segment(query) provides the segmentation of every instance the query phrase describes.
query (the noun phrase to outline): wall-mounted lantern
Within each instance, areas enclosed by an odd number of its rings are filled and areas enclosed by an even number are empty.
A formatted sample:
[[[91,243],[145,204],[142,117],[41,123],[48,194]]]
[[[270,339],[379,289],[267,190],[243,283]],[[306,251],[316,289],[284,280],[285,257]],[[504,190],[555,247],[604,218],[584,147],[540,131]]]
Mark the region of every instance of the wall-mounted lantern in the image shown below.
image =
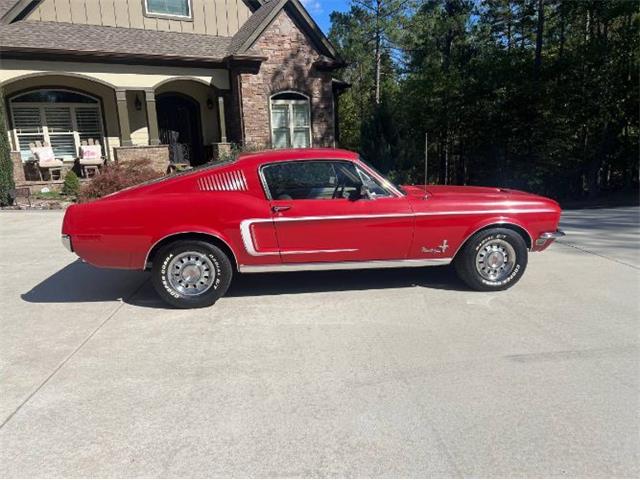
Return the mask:
[[[134,100],[134,105],[136,110],[139,111],[142,109],[142,104],[139,98],[138,94],[136,94],[135,101]]]
[[[214,106],[213,100],[210,95],[207,99],[206,104],[208,109],[211,110],[212,110]]]

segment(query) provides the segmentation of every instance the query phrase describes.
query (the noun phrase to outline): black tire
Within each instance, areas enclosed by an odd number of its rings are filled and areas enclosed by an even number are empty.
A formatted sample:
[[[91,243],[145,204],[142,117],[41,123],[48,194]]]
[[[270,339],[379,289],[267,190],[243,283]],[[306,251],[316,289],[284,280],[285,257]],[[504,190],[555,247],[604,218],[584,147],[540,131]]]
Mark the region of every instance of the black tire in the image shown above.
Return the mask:
[[[457,273],[461,280],[474,290],[483,291],[495,291],[506,290],[518,282],[524,273],[528,260],[528,252],[526,244],[522,236],[513,230],[501,228],[492,228],[474,234],[464,245],[455,258],[454,265]],[[501,265],[497,268],[491,268],[495,265]],[[494,260],[493,264],[488,262]]]
[[[159,296],[167,303],[178,308],[200,308],[212,305],[225,294],[231,282],[233,275],[233,269],[230,259],[221,249],[209,243],[202,241],[188,240],[171,243],[160,249],[154,257],[152,271],[152,283]],[[168,272],[175,269],[187,273],[193,272],[193,276],[186,276],[189,282],[185,282],[185,277],[176,273],[171,279]],[[189,266],[192,271],[185,271]],[[175,288],[176,284],[182,291]]]

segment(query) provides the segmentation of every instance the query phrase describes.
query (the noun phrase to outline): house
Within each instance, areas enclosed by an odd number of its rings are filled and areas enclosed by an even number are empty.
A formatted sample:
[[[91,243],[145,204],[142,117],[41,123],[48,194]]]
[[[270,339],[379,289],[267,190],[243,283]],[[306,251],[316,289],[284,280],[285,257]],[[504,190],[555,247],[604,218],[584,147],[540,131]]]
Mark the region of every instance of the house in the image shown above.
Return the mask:
[[[170,154],[195,166],[217,157],[233,143],[257,147],[287,147],[334,146],[337,137],[336,100],[345,84],[334,79],[335,71],[343,65],[343,60],[298,0],[0,0],[0,87],[4,90],[7,122],[18,179],[32,155],[29,145],[37,141],[52,145],[55,155],[71,162],[77,157],[80,144],[91,137],[100,143],[106,159],[125,161],[136,158],[148,158],[159,164],[168,164]]]

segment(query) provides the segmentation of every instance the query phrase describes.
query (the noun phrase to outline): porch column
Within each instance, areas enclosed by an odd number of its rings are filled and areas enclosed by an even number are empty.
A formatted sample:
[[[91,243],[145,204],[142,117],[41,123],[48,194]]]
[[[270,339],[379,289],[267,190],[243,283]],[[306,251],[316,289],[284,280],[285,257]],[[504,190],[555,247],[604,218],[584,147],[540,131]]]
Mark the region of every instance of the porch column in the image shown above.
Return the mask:
[[[220,143],[227,143],[226,124],[225,110],[224,101],[224,97],[220,96],[218,98],[218,112],[219,116],[220,136]]]
[[[152,89],[145,89],[146,108],[147,116],[148,135],[149,139],[149,145],[158,145],[161,143],[159,137],[159,131],[157,117],[155,94]]]
[[[126,90],[122,89],[117,89],[116,94],[117,110],[120,129],[120,142],[121,146],[132,146],[130,126],[127,101],[126,96]]]

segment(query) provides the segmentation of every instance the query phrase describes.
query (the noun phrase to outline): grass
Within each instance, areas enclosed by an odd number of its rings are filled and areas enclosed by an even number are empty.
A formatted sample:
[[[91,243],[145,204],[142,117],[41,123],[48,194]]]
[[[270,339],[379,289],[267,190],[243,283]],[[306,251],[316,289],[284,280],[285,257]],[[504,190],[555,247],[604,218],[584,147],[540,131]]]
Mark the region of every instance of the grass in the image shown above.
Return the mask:
[[[38,192],[31,195],[31,199],[44,200],[70,201],[75,201],[75,197],[64,195],[62,193],[54,191],[50,192]]]

